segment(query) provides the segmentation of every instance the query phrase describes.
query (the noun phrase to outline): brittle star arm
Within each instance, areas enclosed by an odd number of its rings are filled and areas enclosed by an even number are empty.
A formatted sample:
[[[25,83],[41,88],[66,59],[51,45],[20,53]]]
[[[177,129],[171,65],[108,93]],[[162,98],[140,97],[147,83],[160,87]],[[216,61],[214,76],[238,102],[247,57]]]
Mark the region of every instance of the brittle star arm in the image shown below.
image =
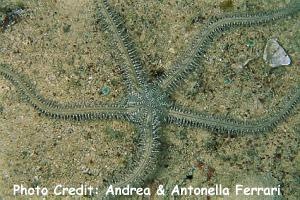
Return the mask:
[[[105,195],[109,187],[117,188],[120,187],[125,187],[129,184],[132,188],[135,187],[141,187],[141,184],[150,178],[154,173],[158,163],[159,141],[160,122],[155,115],[150,113],[146,114],[142,118],[139,124],[135,123],[137,131],[139,135],[139,142],[138,149],[134,153],[133,157],[126,168],[120,171],[115,173],[111,178],[107,178],[108,182],[104,186],[98,194],[96,199],[110,199],[113,197]]]
[[[218,18],[212,20],[201,33],[196,36],[191,45],[185,52],[182,57],[178,58],[171,66],[171,70],[158,80],[160,87],[165,91],[170,93],[174,91],[192,72],[198,69],[202,66],[202,61],[205,53],[207,49],[214,39],[226,30],[236,27],[258,25],[282,18],[296,13],[300,10],[300,1],[295,1],[284,8],[273,11],[256,13],[250,14],[240,13],[222,16]]]
[[[237,134],[242,133],[261,133],[269,131],[273,129],[276,125],[287,117],[298,105],[300,101],[300,86],[296,87],[298,88],[293,89],[291,93],[285,97],[283,101],[280,104],[278,109],[267,116],[262,118],[251,120],[241,120],[208,114],[203,112],[195,112],[185,108],[179,106],[175,106],[170,109],[168,117],[168,122],[174,124],[182,126],[195,127],[199,127],[207,129],[214,132],[221,133]]]
[[[21,94],[23,98],[33,106],[37,110],[45,115],[53,118],[57,118],[79,120],[104,119],[128,119],[128,113],[131,112],[132,108],[129,108],[124,105],[114,104],[105,104],[83,105],[85,104],[63,105],[46,99],[37,93],[34,88],[26,78],[10,69],[9,65],[0,64],[0,74],[12,82]]]
[[[142,90],[143,84],[147,82],[144,70],[143,71],[141,61],[133,43],[130,39],[127,30],[121,17],[109,4],[107,0],[103,0],[103,4],[100,9],[99,20],[102,25],[104,29],[108,31],[116,42],[116,46],[121,52],[121,53],[125,58],[126,63],[122,63],[121,67],[123,71],[124,79],[129,91],[133,91],[137,92]]]

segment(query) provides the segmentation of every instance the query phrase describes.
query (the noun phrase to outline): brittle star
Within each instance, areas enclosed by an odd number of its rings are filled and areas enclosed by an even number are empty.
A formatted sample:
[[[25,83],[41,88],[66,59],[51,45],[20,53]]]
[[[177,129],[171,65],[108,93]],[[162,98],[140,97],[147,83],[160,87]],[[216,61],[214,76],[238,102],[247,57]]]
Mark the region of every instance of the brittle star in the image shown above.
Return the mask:
[[[267,132],[271,130],[289,115],[294,108],[298,106],[300,95],[300,88],[298,85],[282,102],[282,106],[275,112],[265,117],[252,120],[241,120],[194,111],[179,105],[175,105],[170,98],[170,96],[192,72],[202,67],[202,62],[203,56],[212,42],[216,38],[223,32],[236,27],[258,25],[273,21],[296,13],[300,10],[300,3],[296,1],[284,8],[267,12],[244,14],[240,13],[231,15],[227,15],[215,18],[207,25],[205,30],[198,34],[193,43],[187,51],[188,55],[182,60],[174,62],[172,69],[156,81],[150,83],[149,77],[146,73],[142,65],[134,44],[130,39],[129,35],[121,17],[109,4],[107,0],[103,0],[103,3],[100,9],[100,15],[99,19],[102,27],[112,35],[116,41],[117,47],[126,57],[128,64],[124,64],[122,70],[128,93],[123,104],[64,105],[48,100],[41,96],[35,91],[34,87],[19,74],[13,71],[7,64],[0,64],[0,73],[7,79],[11,81],[33,107],[41,113],[52,118],[58,119],[82,121],[85,120],[115,120],[115,119],[128,121],[134,124],[140,136],[140,145],[136,154],[137,158],[130,167],[130,171],[119,180],[112,179],[108,184],[118,188],[129,184],[134,187],[142,184],[152,176],[157,167],[160,150],[160,133],[164,124],[175,124],[181,126],[194,127],[198,127],[222,134],[250,134]],[[105,193],[101,193],[96,196],[101,199],[106,198]]]

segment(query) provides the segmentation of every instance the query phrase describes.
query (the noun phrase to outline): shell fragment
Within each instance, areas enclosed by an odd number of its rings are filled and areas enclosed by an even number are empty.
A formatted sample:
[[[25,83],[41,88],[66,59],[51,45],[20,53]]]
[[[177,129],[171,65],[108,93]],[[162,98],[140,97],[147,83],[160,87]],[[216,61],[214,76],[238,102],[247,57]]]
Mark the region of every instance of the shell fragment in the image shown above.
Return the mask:
[[[269,39],[265,47],[264,52],[263,59],[272,67],[277,67],[291,64],[291,60],[290,58],[283,48],[277,41],[276,39]]]

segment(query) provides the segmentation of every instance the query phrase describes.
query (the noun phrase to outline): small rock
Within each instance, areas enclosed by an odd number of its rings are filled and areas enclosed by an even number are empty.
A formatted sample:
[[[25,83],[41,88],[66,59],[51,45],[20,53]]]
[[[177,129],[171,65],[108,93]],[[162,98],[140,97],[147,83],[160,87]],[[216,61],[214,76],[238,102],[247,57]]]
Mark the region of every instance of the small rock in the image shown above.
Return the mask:
[[[291,64],[291,60],[290,58],[285,51],[282,46],[280,46],[276,39],[269,39],[265,47],[264,52],[263,58],[272,68]]]
[[[255,46],[255,41],[253,40],[248,40],[246,44],[247,47],[251,47],[250,48]]]

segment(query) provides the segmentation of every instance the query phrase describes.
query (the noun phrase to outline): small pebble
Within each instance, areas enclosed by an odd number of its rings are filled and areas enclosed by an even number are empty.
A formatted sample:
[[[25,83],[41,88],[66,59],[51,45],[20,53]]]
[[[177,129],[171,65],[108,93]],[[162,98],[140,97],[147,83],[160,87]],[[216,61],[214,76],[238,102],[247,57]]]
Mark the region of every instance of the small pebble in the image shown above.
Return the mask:
[[[67,24],[63,26],[63,32],[66,33],[70,32],[71,28],[71,25]]]
[[[253,40],[248,40],[246,44],[247,47],[251,47],[250,48],[255,46],[255,41]]]
[[[106,96],[110,94],[110,88],[108,86],[104,85],[100,90],[100,94]]]

